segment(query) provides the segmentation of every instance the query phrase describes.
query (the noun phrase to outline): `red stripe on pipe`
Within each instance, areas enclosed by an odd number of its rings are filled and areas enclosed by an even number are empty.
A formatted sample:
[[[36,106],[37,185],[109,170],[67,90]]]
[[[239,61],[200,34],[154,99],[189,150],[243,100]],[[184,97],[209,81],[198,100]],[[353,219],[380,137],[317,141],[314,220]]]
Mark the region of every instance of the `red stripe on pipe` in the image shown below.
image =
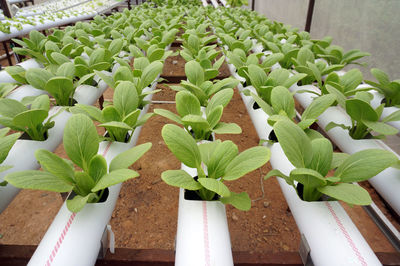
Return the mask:
[[[364,258],[356,246],[354,242],[346,229],[333,209],[330,203],[325,201],[325,204],[332,215],[338,226],[345,237],[348,243],[356,255],[361,264],[361,265],[366,266],[368,265],[365,260]]]

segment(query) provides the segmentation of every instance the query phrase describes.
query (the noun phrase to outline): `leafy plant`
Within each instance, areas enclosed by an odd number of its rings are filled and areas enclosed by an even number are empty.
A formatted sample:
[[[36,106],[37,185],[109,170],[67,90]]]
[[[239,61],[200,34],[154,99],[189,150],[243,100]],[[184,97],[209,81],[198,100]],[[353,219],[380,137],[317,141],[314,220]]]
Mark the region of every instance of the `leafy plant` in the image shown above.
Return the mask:
[[[113,76],[111,76],[102,72],[96,71],[95,72],[104,82],[112,88],[116,88],[120,82],[127,81],[131,82],[132,90],[136,90],[137,94],[139,97],[139,108],[143,108],[147,103],[144,99],[147,95],[156,93],[160,90],[144,91],[144,89],[152,84],[161,73],[163,68],[163,64],[159,61],[155,61],[151,63],[149,61],[146,57],[135,58],[133,71],[130,66],[126,62],[120,61],[122,66],[117,69]]]
[[[45,64],[49,62],[48,61],[47,59],[43,54],[45,50],[45,44],[47,40],[46,36],[45,36],[41,33],[35,30],[31,30],[29,34],[29,39],[27,38],[23,38],[22,40],[16,39],[11,39],[16,43],[18,44],[22,47],[14,47],[13,50],[16,54],[23,55],[27,56],[28,55],[34,58],[40,62]]]
[[[308,75],[302,81],[302,85],[311,84],[315,81],[317,82],[319,88],[323,87],[322,86],[322,76],[327,75],[334,71],[342,69],[345,65],[329,65],[325,62],[321,60],[315,61],[315,57],[313,53],[310,49],[306,47],[302,47],[299,51],[296,58],[292,58],[295,67],[294,69],[300,73],[304,73]]]
[[[246,150],[239,154],[237,146],[231,141],[226,141],[222,142],[219,140],[212,142],[197,145],[194,139],[183,129],[175,125],[168,124],[163,127],[162,132],[162,136],[166,144],[173,154],[183,163],[189,167],[197,169],[198,176],[197,180],[193,178],[186,172],[182,170],[170,170],[163,172],[161,177],[163,181],[172,186],[180,187],[188,190],[195,191],[200,198],[208,201],[213,199],[216,195],[220,195],[219,200],[225,204],[231,204],[236,208],[243,210],[249,210],[251,206],[251,201],[246,192],[239,193],[231,192],[223,182],[226,181],[233,181],[258,168],[265,164],[270,159],[270,151],[265,147],[258,146]],[[202,169],[202,162],[207,166],[207,173]]]
[[[296,114],[295,104],[292,93],[289,92],[288,89],[282,86],[277,86],[272,89],[271,98],[271,104],[269,104],[257,95],[253,93],[250,94],[256,102],[262,109],[265,113],[269,115],[268,122],[272,127],[275,122],[279,120],[284,116],[290,119],[294,118]],[[303,130],[307,130],[312,124],[316,122],[318,117],[328,108],[336,101],[335,95],[330,94],[328,95],[324,95],[313,100],[311,104],[305,109],[303,113],[300,121],[298,124]]]
[[[264,100],[267,104],[271,105],[271,97],[272,89],[277,86],[282,86],[288,88],[302,79],[307,75],[303,74],[298,74],[292,75],[289,70],[281,68],[276,69],[272,71],[267,75],[263,69],[257,65],[248,65],[248,71],[247,75],[249,76],[252,86],[256,89],[258,96]]]
[[[400,110],[397,111],[379,121],[381,115],[385,104],[380,105],[375,109],[369,104],[373,96],[367,92],[357,92],[354,98],[350,99],[345,98],[334,88],[328,85],[327,88],[337,95],[338,102],[346,111],[351,118],[351,125],[347,125],[331,122],[326,126],[325,130],[328,131],[333,128],[338,126],[346,130],[349,130],[349,135],[354,139],[363,139],[367,137],[376,138],[382,138],[386,135],[393,135],[398,133],[399,130],[385,123],[388,122],[400,120]],[[371,132],[376,132],[380,134],[376,136],[371,135]]]
[[[213,82],[209,80],[216,74],[203,69],[201,65],[197,61],[193,60],[185,64],[185,71],[188,81],[181,80],[181,86],[171,86],[171,88],[177,91],[187,90],[195,95],[198,99],[201,105],[205,107],[208,103],[208,99],[214,94],[222,90],[230,88],[231,89],[235,87],[240,82],[233,78],[227,78]]]
[[[12,99],[5,99],[7,98],[0,99],[0,124],[17,131],[26,132],[32,140],[42,141],[47,138],[47,131],[54,126],[54,121],[51,121],[54,116],[58,114],[58,113],[48,118],[50,106],[50,101],[48,95],[40,95],[29,102],[30,108],[29,108],[20,102]],[[24,98],[25,102],[32,99],[29,98]]]
[[[56,70],[55,74],[48,70],[47,69],[35,68],[28,69],[26,72],[25,77],[28,83],[37,89],[47,91],[50,95],[54,97],[57,105],[62,106],[72,106],[74,102],[73,96],[77,87],[82,84],[84,84],[92,79],[94,74],[85,75],[79,79],[75,79],[75,74],[77,70],[73,63],[69,61],[60,65]]]
[[[224,89],[213,96],[203,114],[199,100],[192,93],[185,91],[181,91],[177,93],[175,98],[176,104],[177,115],[167,110],[161,109],[155,109],[154,113],[158,114],[184,126],[189,133],[191,130],[196,141],[205,140],[209,140],[213,131],[215,134],[239,134],[242,132],[240,127],[234,123],[228,123],[220,122],[221,116],[222,118],[223,109],[230,101],[233,95],[233,89]]]
[[[279,53],[275,54],[267,55],[260,65],[260,59],[263,54],[259,53],[257,54],[253,53],[248,56],[246,54],[242,49],[237,48],[232,51],[227,51],[226,53],[230,63],[234,65],[237,71],[238,75],[246,79],[246,86],[251,85],[251,81],[249,75],[248,76],[249,71],[248,69],[249,65],[257,65],[263,69],[266,73],[270,72],[272,66],[279,62],[283,58],[283,54]]]
[[[295,168],[290,173],[288,176],[277,169],[272,170],[266,175],[265,179],[274,176],[281,177],[290,185],[294,188],[301,199],[305,201],[319,201],[324,194],[332,199],[341,200],[350,204],[359,205],[369,205],[372,201],[367,191],[363,188],[352,183],[366,180],[376,175],[385,169],[398,162],[397,157],[391,152],[384,150],[374,149],[364,150],[350,155],[338,153],[334,153],[330,141],[324,138],[318,138],[310,140],[301,128],[288,119],[283,119],[275,123],[274,128],[275,133],[284,152],[287,158]],[[328,171],[336,169],[333,176],[327,177]]]
[[[101,123],[97,126],[104,127],[109,135],[108,140],[122,142],[129,142],[133,134],[131,134],[127,139],[128,132],[133,132],[135,128],[142,125],[151,117],[152,113],[147,113],[141,118],[139,118],[141,110],[138,110],[139,98],[132,82],[126,81],[121,81],[115,89],[113,100],[113,104],[107,105],[102,111],[96,107],[87,105],[78,104],[74,107],[70,109],[72,113],[83,113],[87,115],[92,119]]]
[[[345,66],[349,64],[356,64],[363,65],[354,61],[362,58],[366,56],[370,56],[370,54],[365,52],[361,52],[361,51],[357,49],[351,50],[345,53],[344,52],[342,47],[334,45],[329,45],[329,46],[325,48],[320,45],[315,45],[314,48],[315,51],[317,56],[326,60],[331,64],[336,64]]]
[[[3,128],[1,129],[0,130],[0,163],[3,163],[4,161],[7,157],[9,152],[16,141],[20,136],[20,133],[15,133],[7,135],[8,134],[10,129],[8,128]],[[6,165],[1,165],[0,168],[0,172],[3,172],[11,168],[12,168],[12,166]],[[0,186],[6,186],[7,182],[6,181],[2,181],[1,183],[0,181]]]
[[[98,154],[99,142],[96,129],[91,120],[86,115],[78,114],[71,117],[68,121],[65,128],[63,140],[64,147],[68,156],[72,161],[63,159],[52,153],[46,150],[40,149],[35,152],[35,156],[41,165],[43,171],[37,170],[30,170],[11,173],[6,176],[4,180],[17,187],[27,189],[35,189],[59,192],[66,192],[73,191],[76,195],[71,199],[67,200],[67,207],[72,212],[79,212],[88,203],[96,203],[100,201],[106,188],[111,186],[139,176],[138,172],[127,169],[146,152],[151,148],[151,143],[147,143],[137,146],[119,154],[112,160],[108,166],[104,157]],[[79,167],[83,171],[75,171],[74,164]]]
[[[374,87],[378,92],[384,95],[384,102],[386,107],[395,106],[396,106],[400,107],[400,80],[398,80],[390,81],[389,77],[386,73],[379,69],[375,68],[373,68],[372,70],[371,68],[371,73],[376,79],[379,83],[378,83],[371,81],[366,80],[365,82],[370,85]]]

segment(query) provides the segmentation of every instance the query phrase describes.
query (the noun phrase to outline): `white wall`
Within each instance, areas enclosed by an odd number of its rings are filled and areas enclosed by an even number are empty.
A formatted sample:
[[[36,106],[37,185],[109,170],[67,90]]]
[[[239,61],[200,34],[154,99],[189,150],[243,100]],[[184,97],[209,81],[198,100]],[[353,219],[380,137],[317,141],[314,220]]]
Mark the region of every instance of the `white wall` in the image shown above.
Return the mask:
[[[369,72],[369,68],[376,67],[380,68],[389,74],[392,79],[400,79],[400,0],[316,0],[314,10],[311,28],[311,34],[312,38],[321,38],[325,36],[332,36],[334,40],[333,43],[342,46],[345,50],[356,49],[371,53],[371,56],[362,61],[368,63],[368,68],[360,68],[366,78],[372,78]],[[298,27],[299,29],[304,30],[308,7],[309,0],[255,0],[255,10],[271,19]],[[352,64],[351,67],[359,67]]]
[[[265,15],[270,19],[285,23],[285,24],[289,24],[303,31],[306,23],[306,19],[308,7],[308,0],[255,0],[255,11]],[[251,5],[251,0],[249,0],[249,5]]]
[[[371,56],[364,61],[368,63],[368,69],[363,70],[364,74],[369,78],[369,68],[376,67],[380,68],[389,73],[392,79],[400,79],[400,0],[334,0],[317,0],[315,4],[314,14],[311,29],[311,37],[320,38],[327,35],[334,37],[334,43],[343,47],[347,50],[352,49],[359,49],[371,53]]]

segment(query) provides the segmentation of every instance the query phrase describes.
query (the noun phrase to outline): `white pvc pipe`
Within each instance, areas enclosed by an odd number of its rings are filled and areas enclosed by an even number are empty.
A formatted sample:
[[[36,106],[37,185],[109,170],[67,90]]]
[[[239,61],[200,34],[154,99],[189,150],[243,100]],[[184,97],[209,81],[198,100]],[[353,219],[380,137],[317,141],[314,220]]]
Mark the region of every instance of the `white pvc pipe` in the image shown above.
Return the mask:
[[[202,3],[204,7],[208,6],[208,4],[206,0],[202,0]]]
[[[184,199],[184,190],[180,188],[178,214],[178,223],[176,245],[175,266],[184,266],[225,265],[223,266],[233,265],[233,260],[228,226],[224,204],[218,201],[202,201],[188,200]],[[182,169],[189,173],[193,177],[197,175],[197,169],[189,168],[182,164]]]
[[[260,139],[263,140],[268,140],[269,135],[273,128],[268,124],[268,120],[269,116],[260,108],[256,109],[253,108],[255,101],[251,96],[247,96],[242,93],[240,93],[241,96],[246,108],[249,115],[257,132]],[[255,89],[251,86],[247,87],[243,90],[248,89],[252,92],[255,93]]]
[[[106,201],[102,203],[88,204],[78,213],[71,213],[67,208],[65,202],[62,206],[60,210],[44,236],[28,264],[33,266],[40,265],[52,266],[57,265],[57,266],[66,265],[64,266],[74,265],[87,266],[95,264],[101,245],[101,238],[107,224],[111,218],[112,213],[117,201],[122,184],[118,184],[109,188],[109,195]],[[104,156],[108,164],[117,155],[136,145],[137,140],[140,133],[141,127],[135,130],[130,143],[110,142],[101,142],[98,153]]]
[[[37,89],[30,85],[21,85],[21,86],[12,91],[9,95],[6,96],[6,98],[13,99],[19,101],[28,96],[37,96],[48,93],[46,91]]]
[[[26,70],[30,69],[31,68],[42,68],[43,66],[34,59],[29,59],[27,60],[17,64],[18,65],[22,67]],[[0,83],[16,83],[16,82],[5,70],[1,70],[3,71],[0,71]]]
[[[368,180],[378,192],[390,205],[396,212],[396,213],[400,215],[400,169],[388,168],[374,177]],[[355,140],[351,138],[347,131],[339,127],[336,127],[326,132],[329,137],[343,152],[351,154],[367,149],[383,149],[391,151],[399,157],[394,151],[380,140],[374,139]],[[351,119],[341,107],[329,107],[322,115],[318,117],[318,125],[324,130],[330,121],[347,125],[351,125]],[[296,93],[295,97],[305,109],[312,101],[314,95],[310,93]],[[320,91],[315,87],[310,85],[302,86],[293,85],[290,89],[292,91],[297,91],[302,89],[313,90],[317,92]]]
[[[220,1],[223,5],[225,8],[227,5],[227,4],[226,0],[220,0]]]
[[[305,202],[300,199],[294,189],[282,179],[278,178],[280,186],[301,234],[303,233],[311,249],[310,255],[315,266],[357,265],[382,265],[375,254],[338,201],[320,202]],[[270,162],[273,168],[279,170],[283,173],[288,175],[294,167],[287,159],[283,151],[278,143],[271,145],[271,157]]]

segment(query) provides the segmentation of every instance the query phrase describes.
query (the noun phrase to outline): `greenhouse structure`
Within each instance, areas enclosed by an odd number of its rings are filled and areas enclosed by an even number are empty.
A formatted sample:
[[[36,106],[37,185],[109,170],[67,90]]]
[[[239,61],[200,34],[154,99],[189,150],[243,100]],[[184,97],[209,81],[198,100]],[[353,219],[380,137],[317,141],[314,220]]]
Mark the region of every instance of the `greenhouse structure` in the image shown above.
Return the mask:
[[[6,0],[0,2],[0,266],[104,266],[146,265],[151,266],[257,266],[262,265],[351,266],[400,265],[400,15],[400,0]]]

